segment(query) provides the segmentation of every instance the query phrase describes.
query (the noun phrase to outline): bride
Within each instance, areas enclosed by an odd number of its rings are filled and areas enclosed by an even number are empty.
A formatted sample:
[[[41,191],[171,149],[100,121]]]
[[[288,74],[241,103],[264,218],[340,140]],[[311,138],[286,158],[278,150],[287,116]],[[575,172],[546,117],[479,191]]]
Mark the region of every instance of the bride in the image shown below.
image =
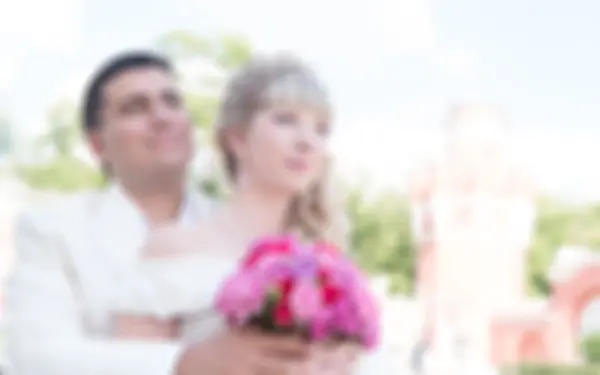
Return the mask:
[[[313,71],[301,61],[288,56],[272,56],[253,59],[231,78],[226,86],[217,119],[217,140],[232,187],[230,199],[209,218],[186,228],[162,228],[150,239],[130,279],[122,285],[120,296],[113,307],[114,336],[119,338],[160,340],[177,338],[187,341],[199,341],[224,328],[211,306],[213,298],[222,280],[231,272],[251,241],[262,236],[293,231],[307,240],[326,239],[342,248],[346,247],[344,215],[333,208],[327,198],[328,142],[331,126],[331,107],[325,89]],[[347,374],[358,351],[349,345],[330,345],[320,344],[302,374]]]

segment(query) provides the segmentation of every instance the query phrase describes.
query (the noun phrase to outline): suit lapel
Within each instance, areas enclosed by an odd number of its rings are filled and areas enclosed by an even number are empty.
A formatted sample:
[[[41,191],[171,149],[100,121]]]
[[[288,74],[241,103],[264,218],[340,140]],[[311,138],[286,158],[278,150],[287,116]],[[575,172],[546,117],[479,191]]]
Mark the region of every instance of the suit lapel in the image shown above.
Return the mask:
[[[109,306],[119,279],[127,271],[137,255],[137,251],[142,244],[146,234],[143,218],[137,212],[133,206],[112,187],[106,190],[93,193],[85,201],[85,208],[81,217],[75,219],[71,226],[74,233],[70,236],[71,249],[68,256],[73,257],[69,262],[72,266],[71,273],[73,288],[78,295],[82,305],[83,322],[92,332],[106,328],[106,307]]]
[[[139,249],[143,244],[147,233],[147,227],[145,219],[141,213],[121,190],[118,186],[114,185],[105,191],[101,201],[98,206],[93,225],[92,245],[101,257],[110,260],[111,264],[110,266],[120,268],[127,265],[134,260],[138,253]]]
[[[106,191],[98,207],[93,226],[94,233],[91,237],[94,241],[93,245],[100,254],[104,254],[117,264],[129,264],[135,260],[149,233],[148,224],[142,213],[122,190],[115,184]],[[186,194],[186,198],[178,222],[186,225],[191,224],[210,213],[211,205],[207,199],[190,188]]]

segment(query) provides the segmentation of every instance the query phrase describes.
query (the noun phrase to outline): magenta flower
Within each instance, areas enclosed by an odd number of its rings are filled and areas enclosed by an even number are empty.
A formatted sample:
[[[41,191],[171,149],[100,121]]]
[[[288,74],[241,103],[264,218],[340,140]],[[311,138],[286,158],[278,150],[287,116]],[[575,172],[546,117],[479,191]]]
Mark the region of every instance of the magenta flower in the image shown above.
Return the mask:
[[[312,339],[317,340],[322,340],[326,339],[331,335],[332,331],[332,310],[327,308],[323,307],[318,312],[311,321],[309,325],[309,332]]]
[[[334,323],[336,331],[348,336],[359,337],[361,330],[361,322],[357,315],[355,304],[350,300],[346,298],[342,298],[333,308],[334,319]]]
[[[249,250],[242,261],[242,266],[252,268],[256,263],[265,258],[272,255],[278,256],[285,255],[292,253],[297,245],[297,241],[294,236],[278,236],[274,237],[265,237],[258,240],[250,246]]]

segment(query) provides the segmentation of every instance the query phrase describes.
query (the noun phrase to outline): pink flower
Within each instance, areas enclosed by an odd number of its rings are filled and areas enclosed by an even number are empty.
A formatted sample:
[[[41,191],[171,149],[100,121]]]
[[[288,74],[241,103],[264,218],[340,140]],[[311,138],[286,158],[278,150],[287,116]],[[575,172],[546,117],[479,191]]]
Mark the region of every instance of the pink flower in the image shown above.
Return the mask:
[[[361,326],[361,322],[357,312],[356,307],[352,300],[344,298],[339,300],[333,308],[334,319],[333,321],[336,331],[346,336],[355,337],[360,336]]]
[[[378,344],[380,329],[380,313],[377,300],[364,283],[359,284],[357,294],[356,293],[358,311],[356,312],[358,320],[360,324],[360,337],[364,345],[369,349],[374,347]]]
[[[307,322],[314,318],[321,308],[322,304],[321,292],[314,284],[313,280],[309,279],[307,280],[300,280],[294,285],[290,295],[290,305],[292,313],[297,320],[301,322]]]
[[[311,338],[315,340],[322,340],[328,338],[331,334],[331,323],[332,313],[331,309],[326,308],[322,308],[315,316],[311,322],[309,326],[309,330]]]
[[[361,319],[367,320],[371,320],[377,318],[378,312],[377,302],[374,296],[370,291],[367,285],[360,283],[357,286],[356,296],[358,301],[359,307],[358,313]]]
[[[292,236],[260,238],[248,251],[241,263],[237,272],[225,281],[216,298],[216,310],[233,325],[256,324],[257,328],[270,331],[286,327],[291,328],[307,329],[311,338],[317,340],[339,337],[358,340],[368,349],[377,346],[380,332],[379,315],[376,299],[370,292],[368,283],[360,268],[335,247],[324,242],[307,245],[302,243]]]
[[[286,256],[273,254],[266,256],[257,262],[253,267],[257,273],[260,273],[264,280],[271,286],[291,277],[292,271],[289,261]]]
[[[379,327],[368,327],[369,329],[365,331],[362,338],[362,342],[366,349],[369,350],[376,348],[379,343],[380,339],[380,334]]]
[[[297,243],[296,239],[292,236],[277,236],[275,237],[270,237],[262,238],[254,243],[250,248],[242,262],[243,267],[251,268],[257,263],[264,258],[274,255],[278,256],[292,253],[293,250]]]
[[[241,271],[231,276],[225,281],[216,298],[216,309],[231,321],[236,324],[243,324],[248,318],[259,313],[263,306],[266,295],[266,288],[262,278],[255,273],[248,271]]]

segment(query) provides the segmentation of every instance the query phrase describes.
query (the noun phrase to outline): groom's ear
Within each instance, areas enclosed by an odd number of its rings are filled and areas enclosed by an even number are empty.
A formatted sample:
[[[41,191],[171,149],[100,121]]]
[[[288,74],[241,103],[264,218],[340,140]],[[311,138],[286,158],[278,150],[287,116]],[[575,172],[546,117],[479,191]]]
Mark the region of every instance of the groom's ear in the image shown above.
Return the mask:
[[[86,137],[89,145],[94,155],[97,157],[100,164],[104,164],[105,160],[104,159],[104,141],[99,131],[95,130],[87,131],[87,135]]]
[[[245,135],[242,126],[228,126],[224,131],[224,138],[227,145],[228,150],[238,156],[244,152],[245,146]]]

